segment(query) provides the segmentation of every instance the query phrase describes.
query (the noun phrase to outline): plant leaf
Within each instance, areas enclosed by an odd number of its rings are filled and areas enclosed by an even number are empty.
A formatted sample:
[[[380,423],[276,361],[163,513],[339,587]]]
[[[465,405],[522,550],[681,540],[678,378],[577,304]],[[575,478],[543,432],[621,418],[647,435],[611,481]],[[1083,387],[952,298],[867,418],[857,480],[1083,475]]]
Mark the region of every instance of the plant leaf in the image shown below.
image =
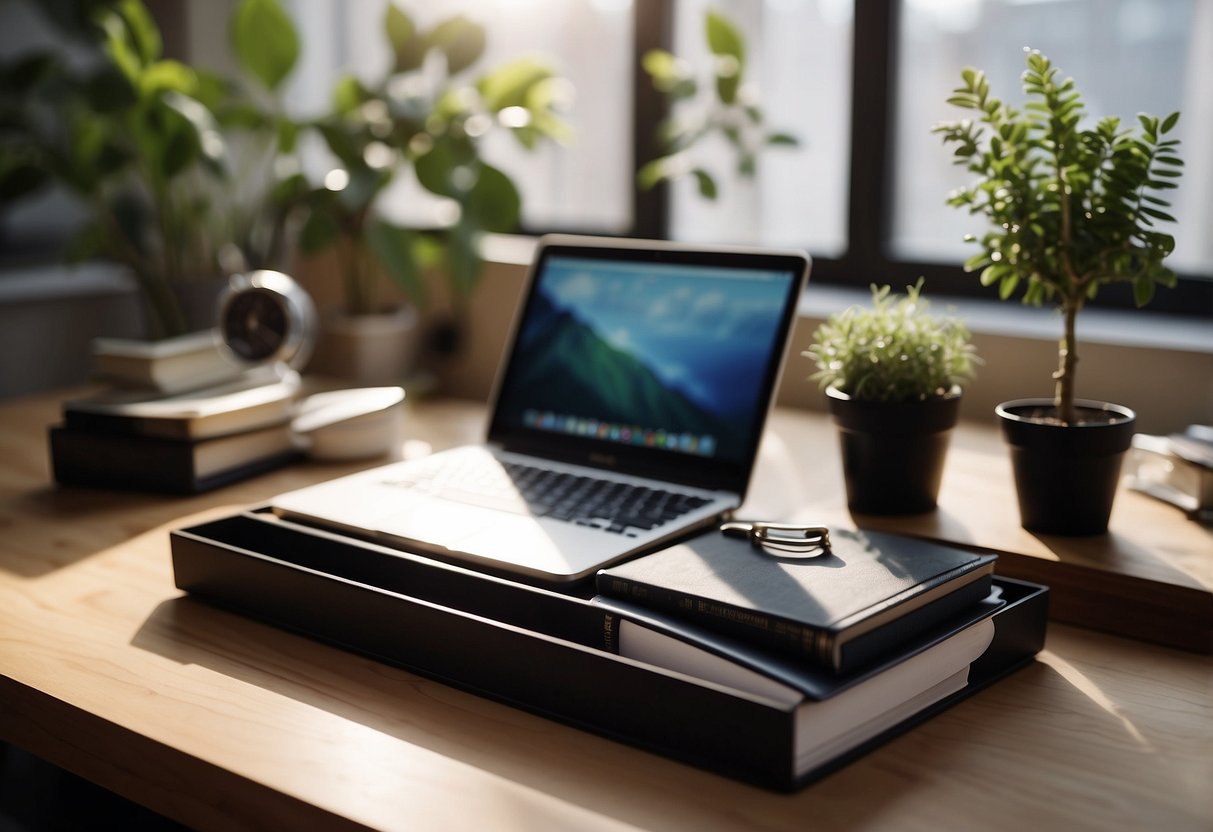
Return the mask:
[[[339,225],[332,212],[327,194],[324,199],[313,199],[299,234],[300,249],[306,254],[314,255],[329,247],[337,240],[339,233]]]
[[[717,186],[712,176],[706,171],[700,168],[696,168],[690,172],[696,177],[699,193],[705,198],[711,200],[716,200],[718,193]]]
[[[1143,307],[1151,301],[1155,292],[1155,282],[1147,276],[1144,275],[1133,281],[1133,294],[1136,307]]]
[[[163,91],[175,91],[192,97],[197,87],[197,77],[190,67],[173,60],[156,61],[148,67],[140,79],[140,93],[145,96],[151,96]]]
[[[410,299],[419,304],[425,301],[425,287],[420,275],[420,267],[414,254],[413,231],[393,225],[383,220],[377,220],[371,224],[367,232],[367,243],[387,275]]]
[[[384,28],[394,56],[394,72],[399,73],[417,70],[423,62],[426,46],[416,29],[413,19],[393,2],[389,2],[385,11]]]
[[[231,40],[240,66],[270,91],[276,91],[295,67],[300,55],[300,41],[294,24],[278,0],[242,0],[232,17]]]
[[[521,214],[521,197],[512,180],[502,171],[485,163],[481,167],[476,181],[462,202],[464,218],[473,223],[478,230],[506,233],[516,230]]]
[[[653,160],[643,165],[637,174],[638,185],[644,190],[649,190],[663,179],[667,178],[668,174],[667,170],[669,157],[662,157]]]
[[[799,139],[795,136],[789,133],[771,133],[766,138],[767,145],[778,145],[795,147],[799,145]]]
[[[145,66],[159,58],[163,48],[160,33],[150,13],[140,0],[121,0],[112,7],[120,19],[125,30],[127,41],[141,64]]]
[[[481,25],[463,15],[457,15],[437,25],[425,36],[425,52],[435,47],[446,55],[448,71],[451,75],[455,75],[475,63],[484,52],[486,40],[485,30]]]
[[[744,65],[745,56],[744,51],[744,41],[739,31],[727,18],[715,11],[709,11],[705,18],[706,35],[709,48],[714,55],[733,57],[740,65]]]
[[[534,58],[523,57],[504,64],[480,78],[477,84],[485,105],[490,111],[497,112],[511,106],[527,107],[530,103],[529,94],[534,86],[552,77],[554,73],[547,64]]]

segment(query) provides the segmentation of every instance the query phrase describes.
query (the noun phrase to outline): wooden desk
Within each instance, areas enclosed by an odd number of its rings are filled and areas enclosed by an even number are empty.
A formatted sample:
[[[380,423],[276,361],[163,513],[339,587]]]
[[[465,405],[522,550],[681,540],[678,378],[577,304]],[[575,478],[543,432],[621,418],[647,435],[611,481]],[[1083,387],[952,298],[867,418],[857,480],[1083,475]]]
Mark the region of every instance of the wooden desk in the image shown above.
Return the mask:
[[[1039,661],[800,793],[772,794],[618,744],[183,598],[173,587],[166,539],[169,529],[259,502],[281,490],[346,472],[350,466],[299,465],[205,496],[185,499],[55,488],[48,477],[43,429],[57,415],[58,399],[44,396],[0,406],[0,737],[169,816],[199,828],[682,829],[1210,829],[1213,808],[1213,661],[1203,656],[1055,624]],[[763,475],[750,503],[756,512],[790,514],[828,505],[837,486],[832,442],[819,417],[781,411],[763,447]],[[410,435],[442,448],[476,434],[482,411],[474,405],[436,403],[414,409]]]

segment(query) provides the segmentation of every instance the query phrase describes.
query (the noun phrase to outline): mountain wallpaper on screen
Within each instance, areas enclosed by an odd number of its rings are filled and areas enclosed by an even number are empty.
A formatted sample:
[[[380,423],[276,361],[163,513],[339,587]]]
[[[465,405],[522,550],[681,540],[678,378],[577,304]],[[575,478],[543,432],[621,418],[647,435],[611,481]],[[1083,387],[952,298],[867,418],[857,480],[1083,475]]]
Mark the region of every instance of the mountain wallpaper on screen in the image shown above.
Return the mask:
[[[521,423],[523,410],[532,409],[670,431],[716,437],[718,456],[733,457],[742,453],[740,432],[686,394],[663,384],[656,373],[631,354],[612,345],[572,313],[559,308],[540,290],[531,302],[537,305],[528,312],[529,327],[521,333],[513,372],[501,401],[511,422]]]

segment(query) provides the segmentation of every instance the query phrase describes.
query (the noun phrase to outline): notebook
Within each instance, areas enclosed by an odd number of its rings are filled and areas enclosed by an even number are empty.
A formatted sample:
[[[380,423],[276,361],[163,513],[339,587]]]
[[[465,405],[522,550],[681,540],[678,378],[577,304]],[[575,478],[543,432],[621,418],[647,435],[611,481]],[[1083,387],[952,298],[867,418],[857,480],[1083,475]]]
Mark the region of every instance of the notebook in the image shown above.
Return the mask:
[[[280,516],[502,574],[558,583],[585,579],[602,567],[719,521],[742,503],[810,264],[803,252],[691,246],[658,242],[550,235],[540,240],[494,389],[486,440],[417,459],[393,463],[276,496],[270,506]]]

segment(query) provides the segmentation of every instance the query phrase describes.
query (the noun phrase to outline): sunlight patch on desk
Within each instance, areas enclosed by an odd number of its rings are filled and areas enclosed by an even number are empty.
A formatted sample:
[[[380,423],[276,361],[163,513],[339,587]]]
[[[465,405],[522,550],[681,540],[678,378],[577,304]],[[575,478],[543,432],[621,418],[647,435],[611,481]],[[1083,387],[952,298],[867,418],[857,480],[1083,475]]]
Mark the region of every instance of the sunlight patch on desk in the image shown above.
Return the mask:
[[[1038,653],[1037,660],[1052,668],[1060,676],[1093,703],[1122,723],[1126,731],[1145,751],[1156,752],[1154,746],[1146,739],[1132,722],[1120,712],[1119,706],[1105,695],[1095,683],[1070,663],[1049,650],[1045,650]]]

